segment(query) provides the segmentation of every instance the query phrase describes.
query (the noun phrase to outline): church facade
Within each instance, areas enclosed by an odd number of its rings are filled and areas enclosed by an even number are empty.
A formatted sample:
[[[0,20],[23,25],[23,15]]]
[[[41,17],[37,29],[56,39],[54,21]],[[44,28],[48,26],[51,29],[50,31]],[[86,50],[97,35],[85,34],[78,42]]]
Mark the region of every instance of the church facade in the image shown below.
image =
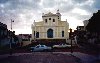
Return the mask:
[[[60,15],[59,11],[58,9],[56,14],[54,14],[50,12],[46,14],[43,14],[42,17],[43,21],[37,22],[34,21],[33,25],[32,23],[32,40],[39,39],[50,39],[48,40],[53,39],[68,39],[69,37],[69,32],[68,34],[69,27],[69,23],[66,21],[61,21],[61,13]]]

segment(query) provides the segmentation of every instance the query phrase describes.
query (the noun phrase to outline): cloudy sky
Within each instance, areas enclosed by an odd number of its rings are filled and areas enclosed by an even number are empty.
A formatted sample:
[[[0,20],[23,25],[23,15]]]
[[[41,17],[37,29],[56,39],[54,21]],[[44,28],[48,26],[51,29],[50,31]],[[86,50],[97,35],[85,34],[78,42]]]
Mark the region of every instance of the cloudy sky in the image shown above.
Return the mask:
[[[68,22],[70,26],[70,28],[75,29],[76,29],[76,26],[81,25],[83,25],[83,21],[86,20],[87,20],[91,17],[93,13],[98,12],[96,11],[100,9],[100,0],[0,0],[0,22],[1,22],[5,24],[7,24],[9,30],[10,30],[11,20],[12,18],[15,22],[13,24],[13,30],[15,30],[16,34],[27,33],[31,33],[31,25],[34,21],[34,20],[38,21],[42,21],[42,13],[47,13],[49,12],[56,13],[56,10],[59,9],[59,10],[62,15],[62,19],[63,21],[67,19]]]

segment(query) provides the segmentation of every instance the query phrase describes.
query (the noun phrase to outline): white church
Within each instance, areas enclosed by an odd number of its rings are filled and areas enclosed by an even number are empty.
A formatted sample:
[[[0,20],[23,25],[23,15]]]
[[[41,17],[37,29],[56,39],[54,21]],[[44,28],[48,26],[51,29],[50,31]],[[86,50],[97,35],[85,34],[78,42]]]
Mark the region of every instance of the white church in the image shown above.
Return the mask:
[[[58,9],[56,14],[54,14],[50,12],[46,14],[43,14],[42,17],[43,21],[35,22],[34,20],[34,23],[32,25],[32,40],[38,39],[36,40],[43,39],[50,39],[48,40],[56,39],[54,40],[59,39],[68,39],[69,37],[69,33],[68,32],[69,28],[69,24],[66,19],[66,21],[61,21],[61,13],[60,15],[59,11]]]

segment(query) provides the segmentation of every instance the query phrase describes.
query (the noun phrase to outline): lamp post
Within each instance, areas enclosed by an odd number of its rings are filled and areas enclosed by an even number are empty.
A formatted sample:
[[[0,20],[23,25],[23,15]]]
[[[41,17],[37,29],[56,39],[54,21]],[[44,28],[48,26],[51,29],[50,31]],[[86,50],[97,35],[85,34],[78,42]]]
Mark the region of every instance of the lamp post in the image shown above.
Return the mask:
[[[69,31],[70,29],[70,34],[71,46],[71,53],[73,53],[72,46],[72,29],[70,27]]]
[[[12,23],[15,21],[11,19],[11,30],[10,37],[11,35],[10,44],[10,55],[12,55],[12,34],[13,36],[12,29]]]

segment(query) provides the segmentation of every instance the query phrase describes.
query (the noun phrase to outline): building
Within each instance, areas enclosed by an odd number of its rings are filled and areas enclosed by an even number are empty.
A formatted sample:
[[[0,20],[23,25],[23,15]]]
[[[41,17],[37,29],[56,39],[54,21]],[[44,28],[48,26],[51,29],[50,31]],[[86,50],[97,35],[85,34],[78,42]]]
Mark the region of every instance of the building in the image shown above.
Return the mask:
[[[20,34],[18,35],[17,35],[19,42],[21,46],[25,46],[31,44],[30,37],[31,39],[31,34]]]
[[[19,34],[18,37],[23,41],[30,41],[31,35],[32,34]]]
[[[86,26],[88,25],[89,21],[87,20],[85,20],[83,21],[84,25],[84,29],[86,30]]]
[[[55,39],[68,39],[69,37],[69,33],[68,32],[69,28],[69,24],[66,19],[66,21],[61,21],[61,14],[60,14],[58,9],[56,14],[54,14],[50,12],[46,14],[43,13],[42,17],[43,21],[37,22],[34,21],[33,25],[32,23],[32,40],[37,39],[35,40],[44,39],[50,40]]]
[[[80,31],[84,31],[84,29],[85,31],[84,26],[77,26],[77,30]]]

